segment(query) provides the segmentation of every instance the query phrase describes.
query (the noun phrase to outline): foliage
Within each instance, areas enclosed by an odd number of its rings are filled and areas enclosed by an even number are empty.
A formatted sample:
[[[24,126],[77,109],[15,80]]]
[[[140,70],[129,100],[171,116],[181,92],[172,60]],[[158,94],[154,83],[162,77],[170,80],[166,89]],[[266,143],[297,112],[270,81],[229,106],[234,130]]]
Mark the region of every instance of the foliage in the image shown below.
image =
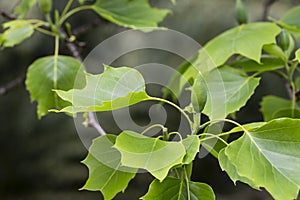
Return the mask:
[[[299,101],[300,80],[299,76],[300,49],[294,49],[296,39],[300,31],[299,19],[300,6],[293,8],[279,21],[247,23],[245,8],[241,1],[237,0],[236,13],[237,20],[241,24],[222,33],[211,40],[190,60],[182,64],[178,69],[181,75],[174,75],[168,88],[164,90],[164,97],[172,93],[174,99],[184,90],[187,82],[191,83],[191,104],[185,109],[164,98],[152,97],[146,93],[145,80],[138,70],[127,67],[116,68],[105,65],[104,73],[93,75],[84,71],[81,61],[69,56],[60,55],[58,47],[67,34],[63,31],[70,16],[84,10],[92,10],[100,16],[118,25],[144,31],[159,29],[158,25],[170,11],[152,7],[147,0],[96,0],[93,5],[84,0],[79,0],[80,6],[70,9],[73,1],[69,0],[65,8],[61,13],[57,10],[53,20],[50,14],[53,9],[51,0],[24,0],[14,9],[19,18],[3,24],[4,31],[0,36],[0,44],[2,48],[13,47],[33,35],[34,31],[38,31],[54,38],[54,55],[37,59],[28,69],[26,83],[32,101],[38,101],[37,111],[39,119],[50,111],[75,114],[79,112],[98,112],[118,109],[141,102],[151,100],[169,104],[181,112],[189,123],[191,131],[187,133],[171,132],[160,123],[146,129],[143,133],[137,133],[130,130],[124,130],[118,135],[106,134],[95,139],[86,158],[83,162],[89,169],[89,177],[83,189],[102,192],[104,199],[112,199],[118,193],[124,190],[140,168],[153,175],[154,179],[147,193],[140,199],[178,199],[182,200],[215,199],[214,192],[208,184],[191,181],[192,166],[200,147],[206,148],[218,159],[220,166],[234,182],[241,181],[256,189],[264,188],[276,199],[296,199],[300,188],[300,108]],[[260,109],[265,121],[242,125],[229,118],[246,105],[260,83],[261,75],[267,72],[275,73],[282,77],[290,95],[290,100],[275,96],[265,96],[262,100]],[[38,3],[47,21],[36,19],[25,19],[30,7]],[[231,130],[215,134],[210,131],[218,122],[226,122],[237,126]],[[150,137],[143,134],[154,127],[162,127],[161,136]],[[242,134],[237,140],[227,140],[229,135],[237,132]],[[200,122],[200,113],[208,116],[208,121]],[[216,145],[208,145],[208,140],[217,139]],[[173,140],[174,134],[179,135],[180,140]]]

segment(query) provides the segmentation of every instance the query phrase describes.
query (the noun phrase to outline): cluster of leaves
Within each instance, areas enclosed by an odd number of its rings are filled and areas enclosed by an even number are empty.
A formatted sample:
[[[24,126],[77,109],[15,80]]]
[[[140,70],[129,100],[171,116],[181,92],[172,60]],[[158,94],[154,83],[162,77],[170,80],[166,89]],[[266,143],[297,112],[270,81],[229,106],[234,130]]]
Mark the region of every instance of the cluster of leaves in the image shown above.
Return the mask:
[[[201,146],[208,149],[219,161],[221,167],[234,182],[241,181],[256,189],[263,187],[276,199],[296,199],[300,186],[300,107],[299,102],[300,78],[296,76],[300,71],[298,66],[300,62],[300,50],[295,51],[294,43],[300,32],[300,24],[297,20],[300,15],[300,7],[293,8],[279,21],[242,24],[219,35],[211,40],[189,61],[178,67],[179,75],[174,76],[169,85],[164,91],[165,97],[171,94],[174,99],[179,96],[187,84],[191,84],[191,104],[186,108],[182,108],[164,98],[152,97],[146,93],[143,76],[136,70],[128,67],[115,67],[106,66],[102,74],[93,75],[85,72],[80,62],[72,57],[59,54],[59,43],[67,37],[61,29],[69,17],[80,11],[89,9],[93,10],[102,17],[121,26],[148,31],[159,28],[156,26],[170,11],[151,7],[147,0],[96,0],[94,4],[85,4],[86,0],[79,0],[80,6],[70,9],[73,1],[69,0],[64,10],[60,13],[55,9],[54,21],[50,14],[53,9],[51,0],[23,0],[14,11],[18,18],[4,24],[5,31],[0,35],[0,44],[3,48],[15,46],[31,36],[36,30],[54,38],[55,44],[54,55],[38,59],[28,68],[26,86],[33,100],[38,101],[37,113],[39,118],[51,111],[75,114],[79,112],[96,112],[112,110],[151,100],[167,103],[178,109],[190,124],[191,131],[186,138],[181,138],[183,134],[176,132],[169,133],[161,124],[154,125],[162,128],[162,135],[154,138],[143,135],[148,129],[141,133],[125,130],[117,136],[109,134],[96,138],[90,148],[88,156],[83,162],[89,169],[89,177],[83,189],[101,191],[105,199],[112,199],[119,191],[124,191],[140,168],[152,174],[155,179],[151,184],[148,192],[141,199],[162,199],[215,199],[214,192],[208,184],[191,181],[192,164]],[[266,72],[274,72],[282,77],[288,86],[292,99],[284,99],[274,96],[265,96],[261,103],[261,110],[265,121],[241,125],[227,117],[246,105],[260,83],[260,75]],[[36,3],[40,6],[46,20],[24,19],[30,7]],[[210,128],[223,121],[238,125],[230,131],[211,134]],[[227,141],[229,134],[241,131],[242,137],[229,143]],[[210,120],[200,124],[200,113],[205,114]],[[246,23],[245,15],[239,10],[238,15],[243,17],[240,22]],[[181,136],[179,141],[170,140],[174,134]],[[237,1],[237,8],[242,10],[241,1]],[[217,140],[217,145],[211,145],[210,140]],[[188,117],[193,115],[193,121]]]

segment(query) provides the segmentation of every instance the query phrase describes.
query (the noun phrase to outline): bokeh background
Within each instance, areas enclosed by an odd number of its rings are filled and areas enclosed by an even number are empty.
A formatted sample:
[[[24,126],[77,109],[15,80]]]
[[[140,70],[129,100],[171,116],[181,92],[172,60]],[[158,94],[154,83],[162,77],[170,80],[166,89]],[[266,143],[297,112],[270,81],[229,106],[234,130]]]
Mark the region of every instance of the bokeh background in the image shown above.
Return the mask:
[[[36,113],[36,102],[32,103],[23,83],[19,87],[0,97],[0,200],[51,200],[55,199],[70,200],[87,200],[102,199],[100,192],[79,191],[87,178],[88,174],[87,168],[79,162],[87,156],[87,151],[80,139],[75,128],[73,119],[63,114],[55,114],[51,113],[38,121]],[[202,44],[227,29],[237,25],[234,18],[234,0],[178,0],[176,5],[172,5],[169,1],[162,1],[154,0],[150,3],[156,6],[172,9],[173,13],[164,20],[161,25],[181,32],[191,37]],[[37,58],[48,55],[53,54],[53,39],[35,32],[33,38],[14,48],[10,48],[0,51],[0,87],[25,73],[29,65]],[[273,199],[265,192],[256,191],[241,183],[235,187],[226,174],[220,170],[217,160],[209,155],[204,158],[195,162],[193,180],[207,183],[211,185],[219,200],[264,200]],[[265,74],[256,94],[252,97],[247,106],[237,113],[237,120],[242,123],[263,120],[259,110],[259,102],[262,96],[268,94],[273,94],[283,97],[288,97],[280,79],[271,74]],[[79,35],[78,40],[86,43],[81,52],[84,58],[94,47],[107,38],[126,29],[101,20],[89,30]],[[159,54],[159,56],[147,56],[151,50],[141,50],[122,57],[115,62],[114,66],[123,65],[134,66],[151,61],[166,64],[175,68],[180,64],[181,60],[166,52],[152,52],[152,54]],[[114,199],[121,200],[137,199],[147,192],[147,186],[152,180],[151,175],[140,174],[131,182],[125,194],[120,194]],[[279,0],[271,6],[270,16],[278,19],[288,10],[300,2],[295,0]],[[245,0],[251,21],[259,21],[262,16],[264,0]],[[149,122],[148,109],[151,105],[146,104],[136,106],[131,108],[133,119],[143,126]],[[93,12],[87,11],[72,17],[70,21],[74,30],[84,24],[90,24],[97,17]],[[110,133],[118,134],[119,130],[110,113],[106,112],[98,115],[98,119],[105,130]],[[177,127],[179,120],[178,112],[168,109],[168,126]],[[0,7],[10,13],[18,1],[14,0],[0,0]],[[161,96],[161,87],[153,85],[148,88],[149,94]],[[28,17],[43,17],[37,7],[33,7]],[[60,9],[66,4],[67,0],[54,0],[54,6]],[[93,137],[97,134],[92,128],[86,128],[87,132]],[[63,54],[69,54],[68,49],[63,45],[59,51]],[[1,22],[5,21],[4,17],[0,17]]]

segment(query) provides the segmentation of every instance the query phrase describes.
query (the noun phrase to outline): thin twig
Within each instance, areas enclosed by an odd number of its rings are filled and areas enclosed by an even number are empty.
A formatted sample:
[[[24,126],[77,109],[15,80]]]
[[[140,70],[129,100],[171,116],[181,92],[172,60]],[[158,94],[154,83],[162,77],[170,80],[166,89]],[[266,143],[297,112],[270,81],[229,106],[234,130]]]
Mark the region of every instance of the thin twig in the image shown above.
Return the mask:
[[[267,21],[268,19],[269,12],[272,5],[273,4],[278,0],[266,0],[266,2],[264,4],[263,8],[262,21]]]
[[[75,58],[82,63],[83,61],[80,55],[78,48],[74,42],[76,41],[70,41],[70,40],[66,32],[62,30],[62,34],[66,39],[66,45],[69,50],[73,56]],[[96,119],[96,117],[95,113],[91,112],[89,112],[88,115],[88,126],[91,127],[95,128],[97,132],[101,135],[106,135],[106,133],[100,125]]]
[[[9,20],[15,20],[17,17],[10,13],[9,13],[4,10],[0,8],[0,15]]]
[[[108,23],[108,21],[102,18],[97,18],[92,22],[88,24],[89,23],[87,23],[74,29],[73,32],[73,33],[75,36],[79,36],[84,34],[88,32],[92,29],[97,27],[102,24]]]
[[[4,85],[0,87],[0,95],[3,95],[16,88],[24,82],[25,78],[25,73],[22,73],[22,74],[10,82],[9,82]]]

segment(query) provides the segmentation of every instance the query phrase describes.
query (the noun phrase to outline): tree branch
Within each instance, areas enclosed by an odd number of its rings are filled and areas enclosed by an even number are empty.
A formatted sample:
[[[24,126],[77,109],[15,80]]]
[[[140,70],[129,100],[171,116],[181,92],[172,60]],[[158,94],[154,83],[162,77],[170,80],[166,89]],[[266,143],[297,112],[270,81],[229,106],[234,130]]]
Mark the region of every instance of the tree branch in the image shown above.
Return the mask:
[[[80,55],[78,48],[74,42],[75,41],[70,41],[70,40],[66,32],[62,30],[62,34],[66,39],[66,45],[69,50],[73,56],[75,58],[82,63],[83,61]],[[100,125],[96,119],[96,117],[95,113],[91,112],[88,112],[88,126],[91,127],[95,128],[97,132],[101,135],[106,135],[106,133]]]
[[[16,88],[24,82],[25,78],[25,73],[23,73],[15,79],[0,87],[0,95],[3,95]]]
[[[264,4],[263,8],[262,21],[267,21],[268,19],[269,12],[271,7],[277,0],[266,0],[266,2]]]
[[[0,15],[9,20],[15,20],[17,17],[10,13],[9,13],[4,10],[0,8]]]

